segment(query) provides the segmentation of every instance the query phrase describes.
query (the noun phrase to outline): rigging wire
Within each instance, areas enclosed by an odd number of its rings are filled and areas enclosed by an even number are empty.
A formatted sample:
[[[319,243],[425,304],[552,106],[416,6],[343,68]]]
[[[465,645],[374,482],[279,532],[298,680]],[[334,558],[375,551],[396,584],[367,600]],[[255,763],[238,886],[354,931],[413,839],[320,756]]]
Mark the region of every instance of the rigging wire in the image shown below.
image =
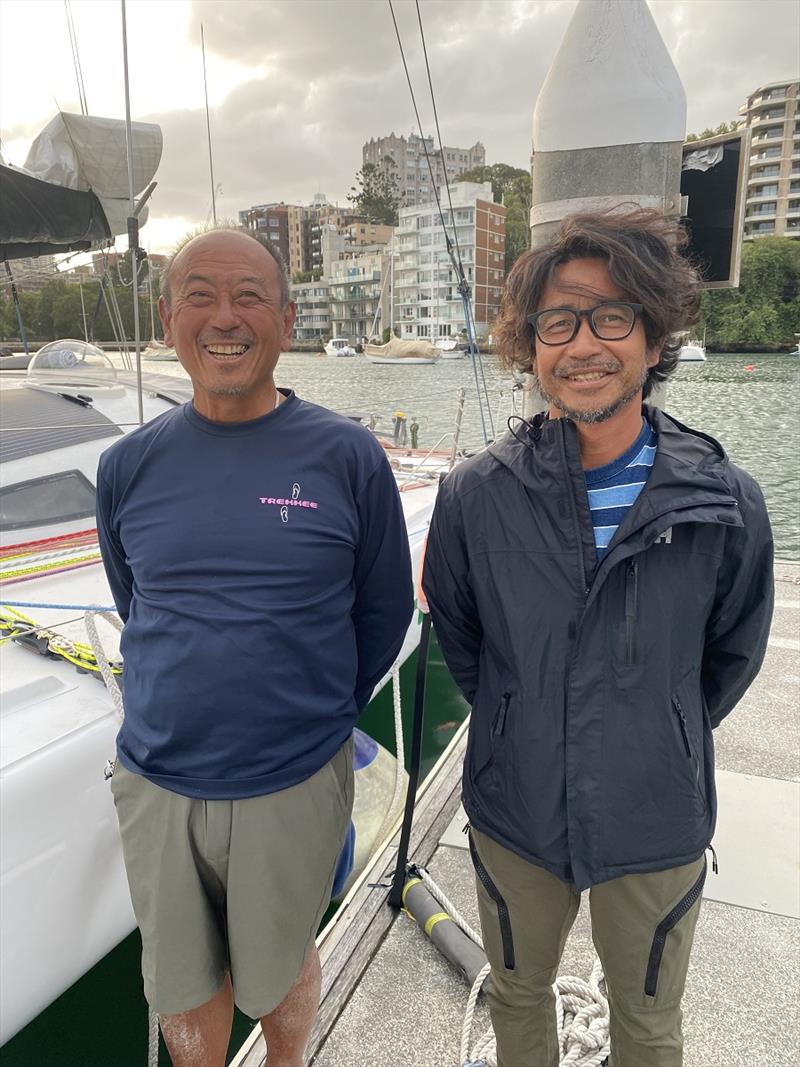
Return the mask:
[[[75,72],[82,115],[88,115],[88,109],[84,83],[81,66],[76,32],[75,32],[73,16],[71,9],[70,0],[64,0],[67,23],[73,59],[73,63]]]
[[[469,300],[469,288],[465,275],[458,239],[458,234],[442,140],[423,25],[421,15],[419,0],[415,0],[419,28],[429,87],[432,107],[449,208],[455,246],[455,263],[459,277],[459,291],[468,298],[464,300],[465,318],[472,319],[471,324],[467,322],[468,338],[475,337],[475,326],[471,300]],[[482,425],[484,421],[483,405],[485,401],[491,436],[494,437],[494,428],[484,368],[476,347],[477,360],[473,359]],[[480,385],[478,381],[478,365],[480,365]],[[448,246],[448,251],[453,259],[452,251]],[[446,229],[444,237],[449,241]]]
[[[446,249],[458,281],[458,289],[462,298],[469,348],[469,354],[472,359],[484,444],[488,444],[494,430],[487,385],[482,362],[475,338],[474,319],[471,306],[471,290],[466,279],[457,236],[455,220],[446,169],[432,83],[418,1],[417,11],[438,137],[450,208],[450,222],[455,240],[455,249],[449,234],[434,176],[432,164],[401,39],[392,1],[388,0],[389,7],[418,127],[419,128],[436,204],[445,238]],[[480,380],[477,364],[480,363]],[[438,275],[438,259],[435,268]]]

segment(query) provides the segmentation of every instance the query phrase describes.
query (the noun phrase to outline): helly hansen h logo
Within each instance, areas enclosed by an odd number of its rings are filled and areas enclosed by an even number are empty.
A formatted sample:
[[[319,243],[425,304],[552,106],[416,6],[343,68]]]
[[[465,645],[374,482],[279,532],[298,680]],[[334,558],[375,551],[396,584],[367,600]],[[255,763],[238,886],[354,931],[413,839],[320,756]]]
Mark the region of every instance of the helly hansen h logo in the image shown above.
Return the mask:
[[[282,522],[287,523],[289,519],[289,513],[291,508],[297,507],[316,510],[319,506],[317,502],[301,498],[301,488],[299,483],[294,482],[292,488],[291,497],[259,497],[261,505],[276,506],[280,508],[280,514]]]
[[[655,544],[672,544],[672,527],[669,527],[659,535],[655,540]]]

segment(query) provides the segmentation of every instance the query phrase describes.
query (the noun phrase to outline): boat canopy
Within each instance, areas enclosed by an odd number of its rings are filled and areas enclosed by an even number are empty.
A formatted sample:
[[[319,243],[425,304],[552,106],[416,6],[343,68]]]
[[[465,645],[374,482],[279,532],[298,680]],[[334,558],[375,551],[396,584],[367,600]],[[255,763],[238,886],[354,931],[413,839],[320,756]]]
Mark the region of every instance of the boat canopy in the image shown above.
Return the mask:
[[[86,249],[109,240],[112,236],[126,232],[129,209],[126,133],[124,120],[59,112],[35,138],[22,169],[0,164],[0,257],[10,259]],[[152,180],[160,161],[163,148],[162,130],[156,124],[133,122],[132,131],[134,191],[138,196]],[[140,226],[146,221],[146,207],[139,216]]]

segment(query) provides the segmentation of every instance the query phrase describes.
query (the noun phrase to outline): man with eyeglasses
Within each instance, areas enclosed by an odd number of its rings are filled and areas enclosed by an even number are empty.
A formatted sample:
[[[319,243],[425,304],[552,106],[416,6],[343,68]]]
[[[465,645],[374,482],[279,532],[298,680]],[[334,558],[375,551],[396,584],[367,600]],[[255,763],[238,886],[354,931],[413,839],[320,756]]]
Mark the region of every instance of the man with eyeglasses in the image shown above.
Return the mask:
[[[741,698],[762,665],[773,610],[772,537],[763,497],[752,478],[731,463],[719,443],[643,402],[678,365],[679,335],[698,320],[698,276],[680,253],[676,227],[659,212],[630,208],[567,218],[548,244],[521,255],[511,272],[493,337],[507,367],[531,372],[548,408],[457,468],[441,488],[427,547],[424,584],[444,658],[472,708],[463,787],[485,947],[492,969],[488,993],[500,1067],[557,1067],[559,1051],[552,983],[584,889],[590,891],[593,939],[604,970],[610,1006],[613,1067],[678,1067],[682,1062],[681,1003],[716,815],[712,732]]]

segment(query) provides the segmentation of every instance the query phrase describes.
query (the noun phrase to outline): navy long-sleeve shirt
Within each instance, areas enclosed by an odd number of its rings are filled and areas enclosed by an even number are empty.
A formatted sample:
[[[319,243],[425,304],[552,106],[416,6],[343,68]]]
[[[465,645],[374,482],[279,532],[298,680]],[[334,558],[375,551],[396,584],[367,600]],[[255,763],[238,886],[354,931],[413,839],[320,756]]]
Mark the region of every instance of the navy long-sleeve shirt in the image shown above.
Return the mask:
[[[407,535],[397,487],[381,445],[359,425],[286,392],[283,404],[265,417],[242,423],[215,423],[201,417],[190,403],[161,416],[112,445],[100,458],[97,483],[97,518],[101,549],[114,600],[125,625],[123,635],[125,719],[117,739],[120,762],[158,784],[187,796],[220,799],[258,795],[289,787],[316,772],[344,743],[376,684],[395,660],[411,617],[413,597]]]

